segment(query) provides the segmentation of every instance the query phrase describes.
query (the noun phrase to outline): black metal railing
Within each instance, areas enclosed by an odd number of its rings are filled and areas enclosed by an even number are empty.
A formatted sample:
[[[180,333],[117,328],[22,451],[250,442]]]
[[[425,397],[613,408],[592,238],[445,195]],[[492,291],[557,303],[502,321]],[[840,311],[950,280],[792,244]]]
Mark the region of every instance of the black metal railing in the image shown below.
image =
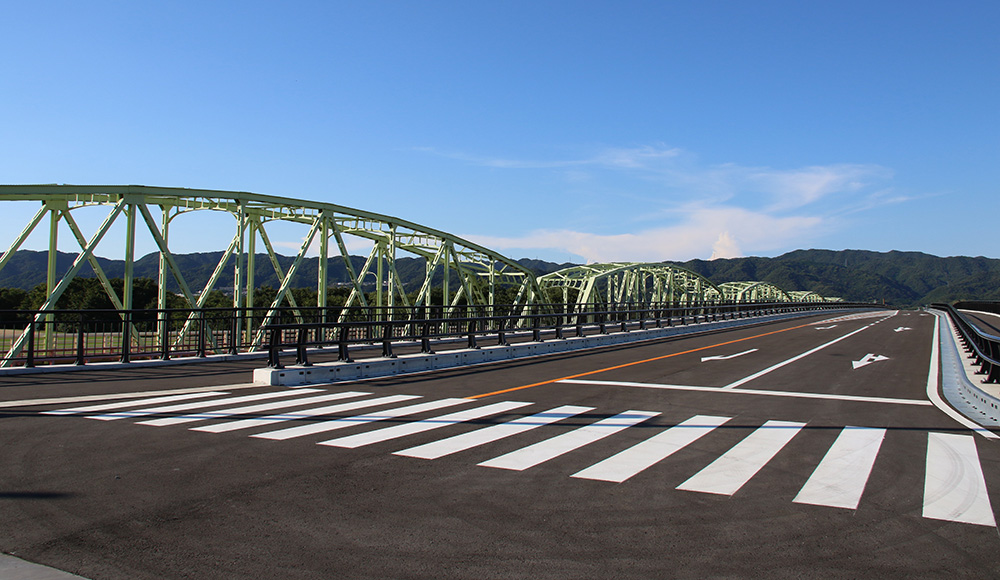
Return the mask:
[[[661,326],[667,326],[792,311],[875,306],[868,304],[823,303],[708,303],[658,304],[552,304],[534,305],[379,307],[322,307],[161,309],[106,310],[0,311],[0,366],[30,367],[45,365],[82,365],[97,362],[129,362],[142,359],[203,358],[218,355],[266,351],[276,365],[283,350],[294,349],[303,363],[308,363],[307,349],[335,347],[338,359],[348,360],[351,345],[367,344],[373,356],[393,356],[394,345],[410,344],[409,348],[429,353],[435,344],[461,339],[474,348],[485,341],[544,340]]]
[[[980,367],[979,374],[985,375],[983,383],[1000,383],[1000,336],[989,334],[984,332],[968,321],[968,319],[951,304],[931,304],[932,308],[945,311],[954,323],[959,331],[960,339],[968,357],[974,359],[974,364]],[[965,307],[968,303],[959,303]],[[980,308],[971,308],[977,310],[983,310]]]
[[[535,307],[528,313],[498,315],[469,309],[464,316],[446,318],[412,317],[407,320],[389,316],[380,320],[294,324],[270,324],[263,327],[267,335],[268,367],[282,368],[281,358],[283,351],[294,350],[296,365],[310,365],[308,350],[336,347],[338,361],[351,362],[350,345],[370,342],[373,337],[380,337],[383,357],[395,357],[393,345],[409,344],[422,353],[433,353],[432,344],[446,341],[464,341],[470,349],[489,342],[504,346],[514,339],[529,341],[556,340],[611,332],[690,324],[791,312],[863,307],[872,308],[872,304],[810,302],[806,303],[761,303],[739,304],[710,303],[686,306],[655,305],[651,306],[619,305],[609,310],[605,305],[547,305]]]

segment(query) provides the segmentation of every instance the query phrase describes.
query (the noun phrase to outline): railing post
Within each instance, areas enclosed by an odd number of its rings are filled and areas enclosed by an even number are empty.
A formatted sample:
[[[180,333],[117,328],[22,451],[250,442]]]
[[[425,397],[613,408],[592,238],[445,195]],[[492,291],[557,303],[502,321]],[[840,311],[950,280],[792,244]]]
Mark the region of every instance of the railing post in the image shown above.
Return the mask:
[[[161,325],[162,330],[160,334],[161,348],[161,360],[170,360],[170,339],[169,316],[169,310],[160,310],[158,315],[163,317]]]
[[[279,369],[284,368],[280,363],[280,331],[275,328],[271,328],[269,333],[268,356],[268,367],[270,368]]]
[[[123,324],[121,335],[121,350],[120,363],[130,363],[131,337],[131,330],[132,310],[125,310],[122,324]]]
[[[477,344],[475,335],[476,331],[476,320],[470,318],[468,326],[468,349],[477,349],[479,348]]]
[[[206,358],[206,331],[205,310],[203,309],[198,310],[199,316],[199,325],[197,349],[196,357]]]
[[[84,322],[84,312],[80,313],[77,336],[77,351],[75,364],[79,366],[85,365],[85,345]]]
[[[349,323],[344,323],[340,325],[338,344],[338,360],[344,362],[354,362],[350,359],[348,344],[349,346]]]
[[[383,325],[382,342],[382,356],[385,358],[396,358],[396,355],[393,354],[391,341],[392,339],[392,321],[388,321]]]
[[[35,325],[36,319],[35,315],[32,315],[28,328],[27,346],[27,350],[25,366],[27,368],[33,368],[35,364],[34,356],[35,352]]]
[[[306,344],[306,339],[307,329],[301,326],[298,330],[296,354],[296,365],[305,366],[311,366],[308,359]]]

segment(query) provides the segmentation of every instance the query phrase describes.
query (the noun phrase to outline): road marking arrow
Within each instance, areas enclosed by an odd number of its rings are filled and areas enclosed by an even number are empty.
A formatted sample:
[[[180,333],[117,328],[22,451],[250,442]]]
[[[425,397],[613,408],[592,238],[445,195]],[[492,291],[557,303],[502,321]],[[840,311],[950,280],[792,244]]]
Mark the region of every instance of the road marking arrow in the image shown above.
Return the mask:
[[[701,362],[704,362],[712,360],[727,360],[742,356],[756,351],[760,349],[753,349],[742,352],[730,355],[720,355],[705,357],[701,357]]]
[[[871,363],[885,360],[889,360],[889,358],[882,355],[875,355],[870,353],[858,361],[852,361],[853,368],[856,369],[866,366]]]
[[[822,327],[816,327],[817,330],[823,330],[835,328],[837,327],[836,323],[835,325]]]
[[[895,329],[894,328],[894,332],[900,332],[910,330],[912,330],[912,328],[908,327],[902,327],[902,326]]]

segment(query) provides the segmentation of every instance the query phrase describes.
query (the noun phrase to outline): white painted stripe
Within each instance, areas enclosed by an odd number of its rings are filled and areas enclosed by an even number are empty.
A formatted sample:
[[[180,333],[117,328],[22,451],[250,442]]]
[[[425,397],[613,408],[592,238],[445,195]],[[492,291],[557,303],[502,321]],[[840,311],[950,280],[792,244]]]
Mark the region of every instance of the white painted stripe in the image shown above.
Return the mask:
[[[138,424],[159,426],[180,424],[190,422],[214,419],[222,419],[237,415],[265,412],[292,407],[301,406],[368,395],[371,393],[347,391],[292,400],[288,400],[241,407],[209,411],[172,418],[166,418],[144,421]],[[301,392],[300,389],[293,392]]]
[[[591,407],[587,407],[566,405],[533,415],[516,419],[505,423],[483,428],[393,453],[397,455],[427,459],[435,459],[512,436],[580,414],[595,409]]]
[[[272,431],[254,434],[250,437],[274,440],[283,440],[336,430],[343,428],[431,411],[471,402],[471,399],[457,398],[449,398],[432,401],[345,418],[304,425]]]
[[[656,384],[635,382],[574,379],[565,379],[557,382],[561,383],[646,388],[701,392],[713,392],[723,394],[735,394],[833,400],[872,403],[880,403],[922,406],[931,406],[930,401],[915,399],[904,399],[820,393],[813,393],[786,391],[777,391],[757,389],[723,389],[719,387]]]
[[[415,395],[393,395],[372,399],[368,399],[303,410],[257,418],[238,420],[191,428],[194,431],[217,433],[226,432],[250,428],[298,419],[305,419],[381,405],[390,404],[418,398],[420,397]]]
[[[208,401],[199,401],[147,408],[130,411],[121,411],[109,414],[92,416],[86,418],[101,420],[114,420],[124,418],[131,418],[164,413],[171,413],[196,409],[200,409],[261,400],[267,400],[294,396],[300,393],[322,392],[322,389],[304,389],[296,391],[279,391],[225,398]]]
[[[887,430],[883,429],[847,426],[843,430],[794,500],[795,503],[852,509],[857,508]]]
[[[941,318],[947,315],[935,313],[935,323],[932,344],[932,351],[926,391],[928,398],[934,406],[959,423],[988,439],[1000,439],[996,434],[961,414],[944,401],[939,392],[940,352],[940,338]],[[950,326],[951,321],[947,319]]]
[[[983,473],[980,464],[975,439],[970,435],[929,432],[924,493],[923,517],[933,519],[995,527],[996,523],[989,499]]]
[[[722,387],[724,389],[733,389],[756,379],[782,367],[792,363],[861,332],[873,326],[876,323],[872,323],[803,353],[744,378]]]
[[[630,410],[614,416],[534,444],[478,464],[482,466],[519,471],[527,469],[614,434],[629,427],[647,420],[661,413]]]
[[[697,415],[621,452],[572,475],[572,477],[613,482],[622,482],[664,459],[705,435],[732,418],[726,417]]]
[[[229,394],[225,392],[215,391],[201,391],[201,392],[159,397],[147,399],[135,399],[104,404],[47,411],[40,413],[47,415],[59,415],[78,414],[111,410],[152,404],[156,404],[195,399]]]
[[[367,432],[321,442],[318,444],[323,445],[346,448],[354,448],[398,438],[489,416],[520,408],[532,404],[528,402],[505,401],[416,422],[382,428]]]
[[[725,495],[733,495],[746,483],[792,439],[805,424],[796,422],[768,421],[708,466],[676,488],[682,490]]]
[[[261,388],[260,384],[232,384],[228,385],[218,385],[202,387],[122,393],[91,395],[81,395],[77,396],[19,400],[0,402],[0,408],[75,403],[131,399],[140,399],[149,397],[222,390],[226,391],[251,388]]]

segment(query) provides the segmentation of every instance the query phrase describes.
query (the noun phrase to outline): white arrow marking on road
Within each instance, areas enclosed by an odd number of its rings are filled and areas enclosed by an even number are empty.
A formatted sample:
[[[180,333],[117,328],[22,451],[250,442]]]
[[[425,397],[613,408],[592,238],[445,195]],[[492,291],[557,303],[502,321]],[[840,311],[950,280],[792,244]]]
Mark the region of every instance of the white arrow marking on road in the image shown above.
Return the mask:
[[[835,328],[838,325],[831,325],[833,326],[817,327],[815,328],[818,330],[823,330]]]
[[[729,355],[721,355],[705,357],[701,357],[701,362],[704,362],[712,360],[727,360],[742,356],[756,351],[760,349],[752,349],[740,353]]]
[[[902,327],[902,326],[895,329],[894,328],[894,332],[900,332],[910,330],[912,330],[912,328],[906,327]]]
[[[858,361],[852,361],[853,368],[857,369],[872,363],[885,360],[889,360],[889,358],[882,355],[875,355],[870,353]]]

